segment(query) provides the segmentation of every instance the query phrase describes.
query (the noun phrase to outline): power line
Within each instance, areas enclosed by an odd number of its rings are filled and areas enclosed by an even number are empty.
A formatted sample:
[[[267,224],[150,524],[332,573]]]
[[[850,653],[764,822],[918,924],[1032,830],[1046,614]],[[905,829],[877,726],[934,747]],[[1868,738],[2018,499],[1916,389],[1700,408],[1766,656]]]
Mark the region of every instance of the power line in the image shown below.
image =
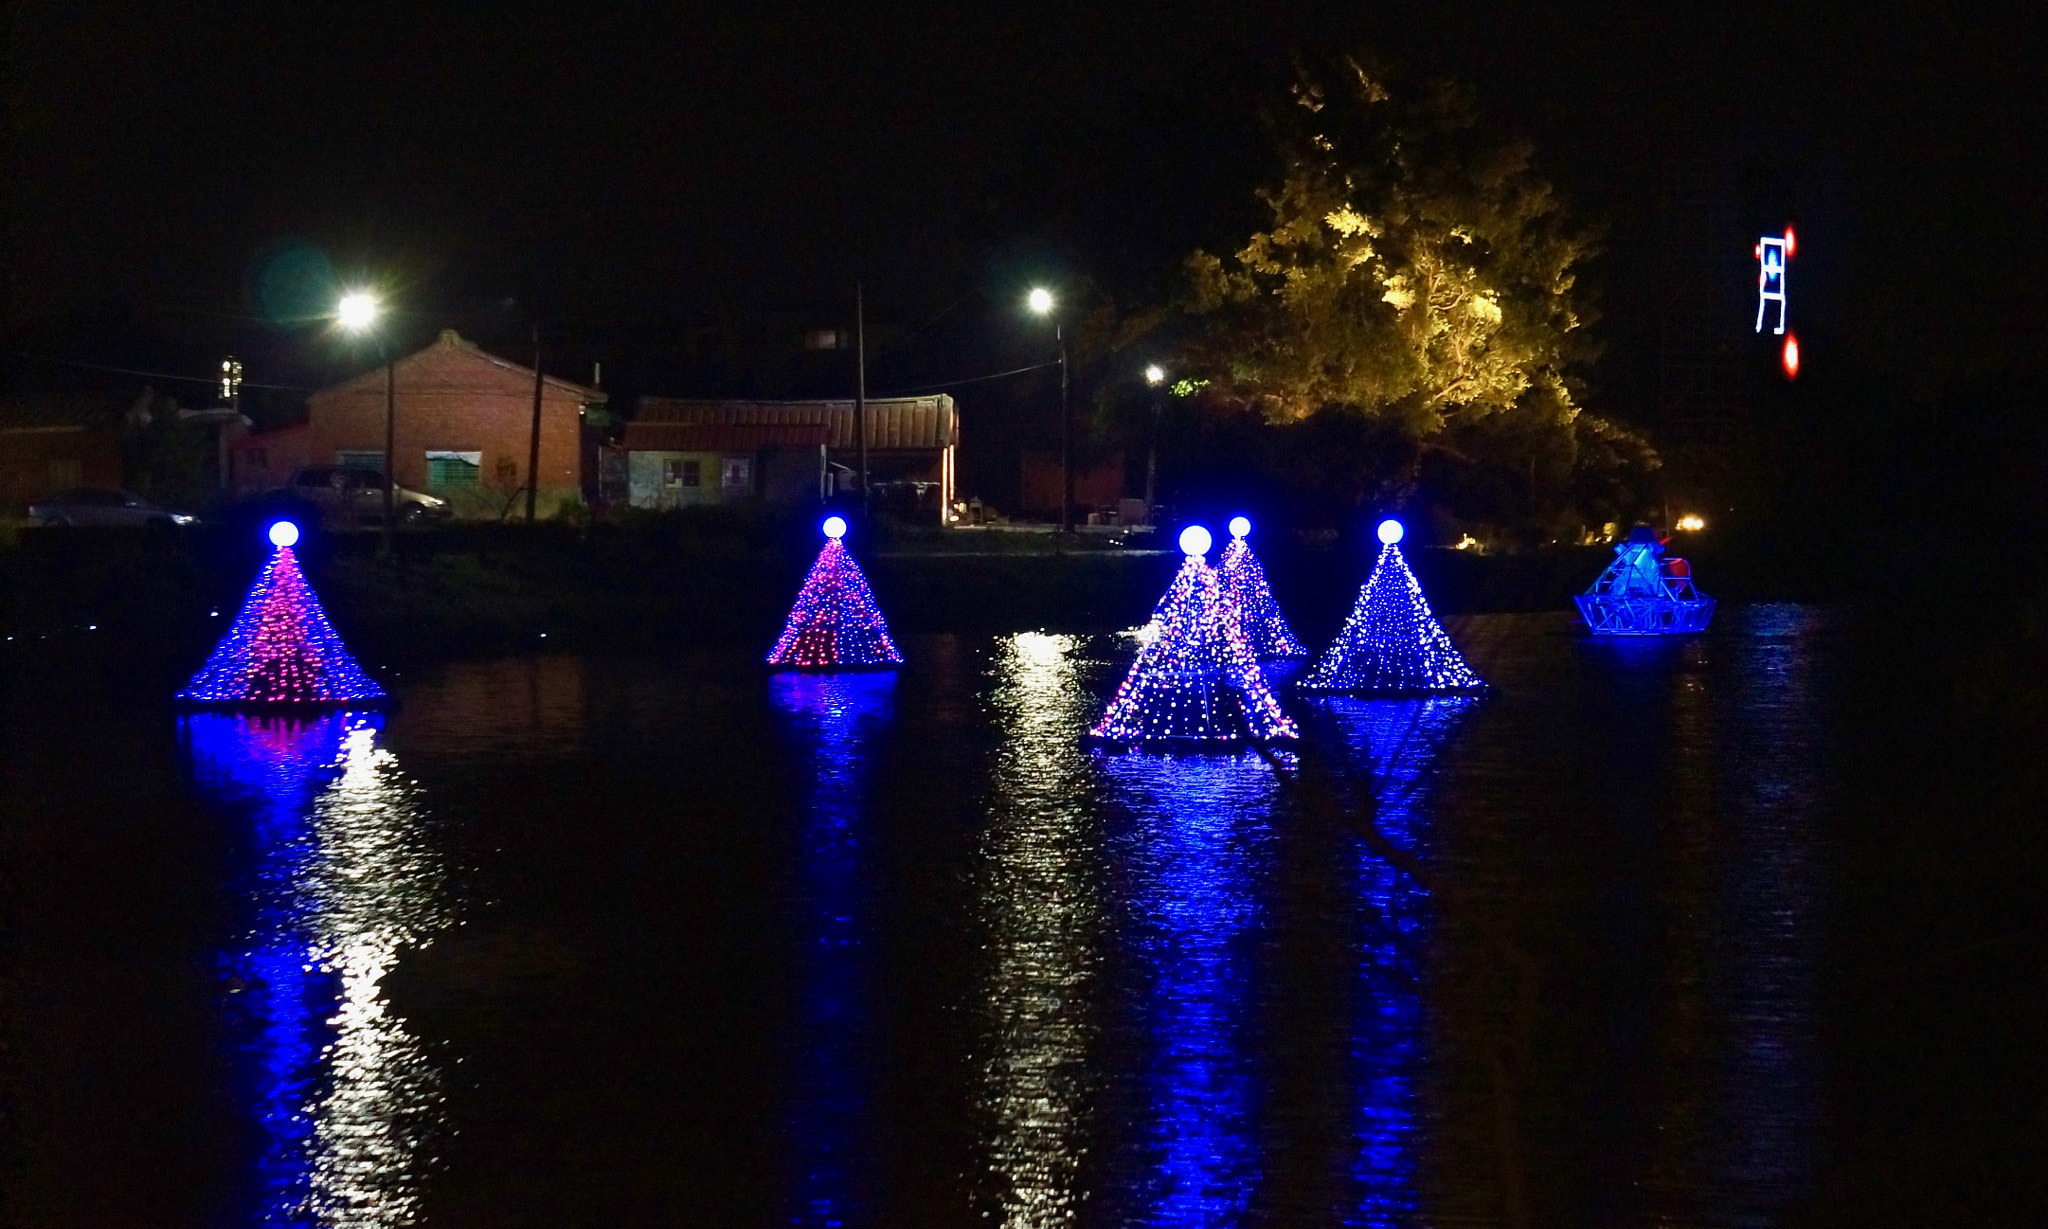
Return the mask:
[[[900,396],[932,391],[1007,377],[1028,372],[1060,366],[1057,362],[1047,362],[1001,372],[926,385],[879,394],[875,396]]]
[[[59,359],[16,351],[12,353],[17,357],[50,364],[102,372],[158,379],[217,385],[221,377],[217,375],[198,377],[109,366]],[[284,391],[306,392],[313,391],[304,387],[269,384],[250,381],[238,381],[243,387]]]

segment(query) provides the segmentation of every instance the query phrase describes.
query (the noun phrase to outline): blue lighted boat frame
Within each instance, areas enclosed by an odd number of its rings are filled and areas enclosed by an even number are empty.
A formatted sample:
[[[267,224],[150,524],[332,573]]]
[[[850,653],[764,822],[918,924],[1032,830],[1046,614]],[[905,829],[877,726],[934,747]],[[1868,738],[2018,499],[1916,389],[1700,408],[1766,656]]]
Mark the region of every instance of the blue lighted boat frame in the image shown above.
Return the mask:
[[[1685,559],[1662,557],[1664,549],[1653,532],[1640,526],[1615,548],[1617,558],[1599,576],[1589,590],[1574,599],[1591,634],[1619,636],[1684,635],[1705,631],[1713,615],[1717,603],[1697,590]]]

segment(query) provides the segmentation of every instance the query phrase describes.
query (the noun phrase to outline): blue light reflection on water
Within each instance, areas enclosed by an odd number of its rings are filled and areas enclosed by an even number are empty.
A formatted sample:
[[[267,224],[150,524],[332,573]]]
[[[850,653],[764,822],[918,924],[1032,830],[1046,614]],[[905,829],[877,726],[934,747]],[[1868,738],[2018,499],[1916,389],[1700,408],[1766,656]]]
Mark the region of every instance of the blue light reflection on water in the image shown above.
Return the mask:
[[[1278,788],[1266,763],[1252,755],[1175,757],[1133,754],[1101,757],[1112,810],[1124,812],[1128,824],[1119,850],[1131,888],[1135,951],[1147,977],[1151,1048],[1145,1079],[1148,1108],[1148,1168],[1137,1195],[1136,1223],[1164,1226],[1229,1226],[1241,1222],[1262,1173],[1254,1123],[1257,1079],[1248,989],[1260,916],[1259,893],[1269,839],[1268,819]]]
[[[443,873],[422,838],[417,804],[388,751],[378,746],[380,716],[342,712],[288,719],[198,713],[183,719],[200,789],[247,818],[249,863],[237,881],[245,905],[240,938],[223,956],[228,1031],[240,1053],[261,1143],[254,1165],[254,1224],[395,1226],[415,1221],[441,1094],[439,1071],[384,998],[380,983],[403,949],[422,945],[449,922]]]
[[[1417,882],[1360,842],[1354,851],[1359,970],[1352,1020],[1351,1077],[1356,1088],[1355,1145],[1350,1171],[1353,1193],[1343,1224],[1378,1228],[1413,1223],[1418,1210],[1417,1161],[1423,1142],[1418,1114],[1424,1021],[1422,991],[1429,912],[1427,895]],[[1394,701],[1334,697],[1318,700],[1311,726],[1338,765],[1341,781],[1370,792],[1375,825],[1390,843],[1420,855],[1426,847],[1430,787],[1442,749],[1478,698],[1439,696]]]
[[[806,929],[795,1075],[796,1093],[788,1123],[795,1168],[787,1224],[832,1227],[861,1222],[859,1135],[871,1091],[866,1051],[872,1013],[864,1005],[869,919],[862,917],[861,850],[874,747],[893,714],[895,673],[777,674],[770,682],[770,700],[798,754],[801,855],[802,924]]]

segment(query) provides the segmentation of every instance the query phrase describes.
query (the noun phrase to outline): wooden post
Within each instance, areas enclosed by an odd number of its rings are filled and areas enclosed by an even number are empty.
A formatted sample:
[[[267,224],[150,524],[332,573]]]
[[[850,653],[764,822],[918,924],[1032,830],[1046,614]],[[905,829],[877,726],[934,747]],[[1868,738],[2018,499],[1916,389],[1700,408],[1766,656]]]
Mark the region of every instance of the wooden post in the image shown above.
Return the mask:
[[[858,478],[861,503],[861,513],[864,519],[868,508],[869,475],[867,434],[865,428],[865,359],[863,286],[856,282],[856,358],[857,374],[854,407],[854,428],[858,450]]]
[[[541,438],[541,422],[544,387],[544,377],[541,369],[542,355],[537,317],[533,324],[535,382],[530,434],[525,515],[526,526],[530,529],[535,525],[539,459]]]
[[[395,372],[396,360],[386,342],[386,422],[384,468],[385,485],[383,494],[384,546],[386,554],[395,554],[396,503],[395,498],[396,478],[395,427]]]

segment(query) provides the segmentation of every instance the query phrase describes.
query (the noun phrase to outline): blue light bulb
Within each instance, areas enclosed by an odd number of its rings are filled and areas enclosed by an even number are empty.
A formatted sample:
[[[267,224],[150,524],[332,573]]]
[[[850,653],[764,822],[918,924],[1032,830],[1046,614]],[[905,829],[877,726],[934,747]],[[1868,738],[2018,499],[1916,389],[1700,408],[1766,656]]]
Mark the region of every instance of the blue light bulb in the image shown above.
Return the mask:
[[[1398,520],[1388,518],[1380,523],[1377,528],[1377,537],[1383,544],[1392,545],[1401,541],[1404,536],[1404,528]]]

